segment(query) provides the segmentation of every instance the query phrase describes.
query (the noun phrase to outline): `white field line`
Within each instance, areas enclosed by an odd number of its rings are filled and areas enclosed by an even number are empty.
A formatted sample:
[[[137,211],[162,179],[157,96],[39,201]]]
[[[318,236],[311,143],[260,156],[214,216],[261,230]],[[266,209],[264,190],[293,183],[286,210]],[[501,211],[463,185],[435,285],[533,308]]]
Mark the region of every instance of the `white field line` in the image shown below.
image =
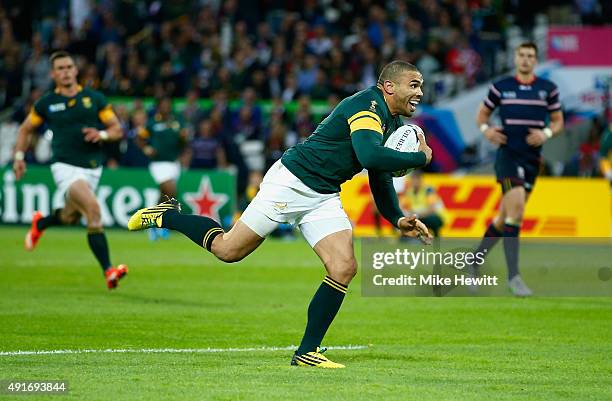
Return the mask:
[[[69,354],[111,353],[142,353],[146,354],[155,353],[224,353],[247,352],[253,352],[290,351],[296,350],[297,346],[291,346],[281,347],[260,347],[238,348],[195,348],[179,349],[169,348],[147,349],[83,349],[71,350],[67,349],[61,350],[15,351],[0,351],[0,356],[42,355]],[[368,346],[362,345],[348,345],[344,346],[329,346],[328,349],[333,350],[357,350],[369,348]]]

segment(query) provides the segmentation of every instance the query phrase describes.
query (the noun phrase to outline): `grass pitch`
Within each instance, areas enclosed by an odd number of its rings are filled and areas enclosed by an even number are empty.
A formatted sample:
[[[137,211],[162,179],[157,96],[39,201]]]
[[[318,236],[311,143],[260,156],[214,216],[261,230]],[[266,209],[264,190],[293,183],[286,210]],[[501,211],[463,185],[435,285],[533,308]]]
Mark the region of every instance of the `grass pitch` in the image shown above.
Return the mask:
[[[22,251],[24,227],[0,227],[0,353],[21,350],[218,349],[223,352],[143,353],[91,353],[19,355],[0,355],[0,380],[67,380],[71,391],[60,399],[89,400],[524,400],[612,400],[612,344],[612,298],[362,298],[358,279],[353,283],[339,315],[326,336],[326,345],[367,345],[365,349],[328,351],[330,358],[346,364],[347,369],[330,371],[289,367],[292,350],[225,352],[225,348],[284,347],[300,342],[306,318],[306,308],[324,273],[319,261],[304,241],[286,242],[267,240],[257,252],[238,264],[224,265],[177,233],[167,241],[150,243],[144,234],[109,230],[108,235],[114,263],[128,263],[131,272],[115,292],[106,290],[101,272],[89,251],[83,229],[50,229],[33,254]],[[17,400],[37,397],[15,396]]]

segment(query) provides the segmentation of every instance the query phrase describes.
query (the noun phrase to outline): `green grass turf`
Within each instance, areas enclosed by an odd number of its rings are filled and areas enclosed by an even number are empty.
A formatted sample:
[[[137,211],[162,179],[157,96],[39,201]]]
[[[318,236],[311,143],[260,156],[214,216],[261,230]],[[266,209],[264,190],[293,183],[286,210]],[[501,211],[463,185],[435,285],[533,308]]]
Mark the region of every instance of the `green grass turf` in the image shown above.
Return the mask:
[[[330,371],[289,367],[291,351],[225,353],[91,354],[0,356],[0,379],[68,379],[71,393],[56,399],[77,400],[503,400],[612,400],[612,345],[612,298],[365,298],[360,295],[359,281],[355,281],[336,321],[325,338],[328,345],[370,345],[366,350],[328,350],[330,358],[346,364],[348,369]],[[285,346],[300,342],[309,301],[324,275],[320,263],[304,241],[286,242],[270,240],[242,263],[225,265],[177,234],[168,241],[150,243],[144,234],[108,231],[113,261],[130,264],[130,273],[116,292],[106,290],[101,273],[87,247],[84,229],[51,229],[33,254],[22,251],[23,227],[0,227],[0,351],[78,349],[207,348]],[[17,400],[36,398],[18,395]]]

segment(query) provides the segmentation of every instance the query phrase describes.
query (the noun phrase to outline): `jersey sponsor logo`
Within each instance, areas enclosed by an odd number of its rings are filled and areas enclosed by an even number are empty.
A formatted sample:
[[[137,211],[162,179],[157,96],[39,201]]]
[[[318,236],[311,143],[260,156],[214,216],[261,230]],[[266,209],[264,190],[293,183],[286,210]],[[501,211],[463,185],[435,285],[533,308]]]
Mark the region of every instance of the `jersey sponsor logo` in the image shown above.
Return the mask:
[[[85,108],[91,108],[92,106],[92,102],[90,97],[83,97],[82,99],[82,103]]]
[[[52,113],[66,110],[66,104],[64,103],[58,103],[50,105],[49,106],[49,112],[51,112]]]
[[[288,205],[288,203],[286,202],[274,202],[274,208],[278,210],[276,211],[283,211],[287,209]]]
[[[503,91],[502,94],[502,98],[511,99],[516,99],[517,97],[516,92],[512,91]]]
[[[167,124],[165,123],[157,123],[153,125],[153,130],[157,131],[161,131],[166,129],[167,128]]]
[[[532,89],[531,85],[520,85],[519,88],[519,90],[530,90]]]
[[[376,110],[377,102],[374,100],[372,100],[369,108],[370,111],[375,112]],[[384,131],[384,128],[383,129]]]

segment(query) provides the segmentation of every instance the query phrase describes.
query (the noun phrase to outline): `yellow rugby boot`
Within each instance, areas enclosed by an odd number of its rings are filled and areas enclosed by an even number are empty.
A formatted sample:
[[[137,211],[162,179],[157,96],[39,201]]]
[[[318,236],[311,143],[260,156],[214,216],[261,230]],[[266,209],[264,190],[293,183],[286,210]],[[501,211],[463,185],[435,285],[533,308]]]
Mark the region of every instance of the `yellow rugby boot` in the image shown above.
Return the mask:
[[[180,204],[175,198],[171,198],[155,206],[141,209],[135,212],[128,221],[128,229],[131,231],[137,231],[152,228],[161,228],[162,224],[163,214],[170,210],[175,210],[179,213],[181,209]]]
[[[301,355],[297,355],[297,350],[291,361],[291,365],[295,366],[299,366],[325,368],[345,368],[345,365],[334,362],[330,360],[322,354],[326,351],[326,348],[321,348],[317,347],[316,351],[312,351]]]

